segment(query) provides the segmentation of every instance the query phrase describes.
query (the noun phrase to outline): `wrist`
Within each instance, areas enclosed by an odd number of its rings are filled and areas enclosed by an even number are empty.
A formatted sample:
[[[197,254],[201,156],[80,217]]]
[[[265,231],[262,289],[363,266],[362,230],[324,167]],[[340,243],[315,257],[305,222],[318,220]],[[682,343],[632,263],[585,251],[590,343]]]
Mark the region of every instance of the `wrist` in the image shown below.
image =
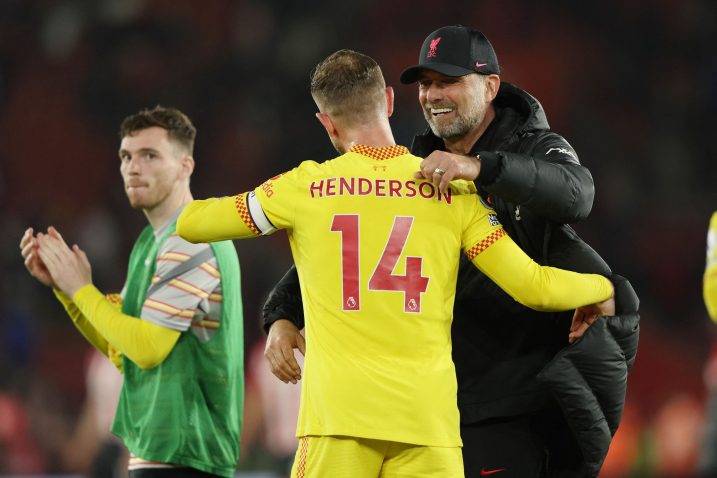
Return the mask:
[[[76,286],[67,289],[66,293],[73,301],[77,301],[76,300],[79,294],[80,295],[83,290],[92,285],[91,283],[87,283]]]
[[[474,156],[479,168],[480,177],[476,180],[480,185],[485,186],[492,184],[496,179],[500,173],[502,168],[502,159],[501,155],[495,152],[487,151],[482,151]]]
[[[277,327],[289,327],[294,329],[298,329],[298,328],[295,323],[288,319],[280,318],[282,319],[278,319],[271,325],[270,329],[272,329],[276,326]]]

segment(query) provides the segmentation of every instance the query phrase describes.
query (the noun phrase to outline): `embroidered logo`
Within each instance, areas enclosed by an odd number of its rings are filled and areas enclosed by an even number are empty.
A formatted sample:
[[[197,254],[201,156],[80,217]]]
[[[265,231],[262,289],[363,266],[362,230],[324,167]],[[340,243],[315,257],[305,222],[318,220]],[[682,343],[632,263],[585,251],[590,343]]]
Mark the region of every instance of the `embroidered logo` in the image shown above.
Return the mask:
[[[574,156],[576,155],[571,151],[565,148],[561,148],[553,147],[548,150],[545,154],[546,155],[550,154],[553,151],[557,151],[557,152],[571,156],[574,159],[578,159]]]
[[[480,472],[480,476],[487,476],[495,474],[507,470],[504,468],[490,470],[486,470],[485,468],[481,468]]]
[[[476,68],[479,68],[487,65],[487,63],[480,63],[480,61],[477,61],[475,65]]]
[[[441,40],[441,37],[438,37],[430,41],[429,50],[426,57],[431,58],[432,58],[436,56],[436,49],[438,45]]]

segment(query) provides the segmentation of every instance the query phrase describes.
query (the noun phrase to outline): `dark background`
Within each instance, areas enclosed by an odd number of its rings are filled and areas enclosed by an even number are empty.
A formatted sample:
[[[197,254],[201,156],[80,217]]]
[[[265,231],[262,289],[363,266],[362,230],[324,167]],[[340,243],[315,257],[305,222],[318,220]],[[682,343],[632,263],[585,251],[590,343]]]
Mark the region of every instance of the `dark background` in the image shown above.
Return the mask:
[[[307,159],[321,161],[335,154],[318,121],[308,89],[309,72],[318,61],[339,48],[352,48],[377,58],[398,100],[392,122],[397,142],[409,146],[414,133],[426,127],[417,102],[417,87],[400,85],[397,78],[404,67],[415,63],[423,37],[442,25],[460,23],[481,29],[496,47],[504,80],[519,85],[541,100],[553,130],[567,138],[595,178],[596,198],[590,218],[574,227],[618,272],[631,280],[641,299],[642,340],[630,383],[625,421],[602,476],[657,476],[670,470],[688,475],[699,441],[705,390],[703,374],[714,332],[701,298],[707,224],[717,204],[713,183],[717,180],[717,150],[714,131],[717,112],[717,3],[707,0],[683,0],[575,2],[569,1],[337,1],[0,0],[0,455],[0,472],[73,472],[58,445],[73,431],[84,397],[85,344],[50,293],[26,274],[17,247],[24,228],[54,226],[89,253],[97,286],[104,291],[120,291],[130,247],[147,220],[127,205],[118,169],[118,124],[124,116],[156,104],[178,107],[190,115],[198,129],[192,189],[196,198],[239,193]],[[237,243],[242,268],[247,350],[261,338],[259,309],[268,291],[292,261],[283,233],[271,238]],[[23,471],[12,457],[19,434],[25,437],[32,466]],[[253,468],[250,449],[243,467]]]

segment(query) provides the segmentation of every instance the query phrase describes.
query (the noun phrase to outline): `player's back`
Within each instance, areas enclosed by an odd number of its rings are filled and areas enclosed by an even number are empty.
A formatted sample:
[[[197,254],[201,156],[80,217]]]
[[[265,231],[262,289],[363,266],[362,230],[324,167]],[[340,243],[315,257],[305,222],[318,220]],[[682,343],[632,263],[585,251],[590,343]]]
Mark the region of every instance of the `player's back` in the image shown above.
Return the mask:
[[[325,163],[304,162],[292,171],[268,181],[255,191],[269,220],[278,227],[287,228],[302,287],[306,320],[307,360],[305,365],[302,409],[297,434],[340,434],[439,446],[460,445],[454,369],[450,354],[450,328],[458,263],[462,245],[473,244],[498,226],[489,222],[488,210],[480,205],[472,183],[454,181],[445,195],[432,184],[412,178],[422,160],[409,154],[406,148],[396,146],[388,148],[354,147],[350,152]],[[476,231],[475,223],[482,224],[482,231]]]

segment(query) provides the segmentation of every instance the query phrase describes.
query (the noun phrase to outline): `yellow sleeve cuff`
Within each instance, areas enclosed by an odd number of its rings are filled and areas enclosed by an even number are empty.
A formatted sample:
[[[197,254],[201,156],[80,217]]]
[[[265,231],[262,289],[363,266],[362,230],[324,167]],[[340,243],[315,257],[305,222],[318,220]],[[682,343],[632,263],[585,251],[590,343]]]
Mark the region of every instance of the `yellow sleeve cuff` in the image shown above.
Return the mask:
[[[53,289],[54,294],[63,306],[75,326],[90,344],[106,356],[108,355],[107,345],[107,340],[101,335],[87,319],[69,296],[57,289]]]

